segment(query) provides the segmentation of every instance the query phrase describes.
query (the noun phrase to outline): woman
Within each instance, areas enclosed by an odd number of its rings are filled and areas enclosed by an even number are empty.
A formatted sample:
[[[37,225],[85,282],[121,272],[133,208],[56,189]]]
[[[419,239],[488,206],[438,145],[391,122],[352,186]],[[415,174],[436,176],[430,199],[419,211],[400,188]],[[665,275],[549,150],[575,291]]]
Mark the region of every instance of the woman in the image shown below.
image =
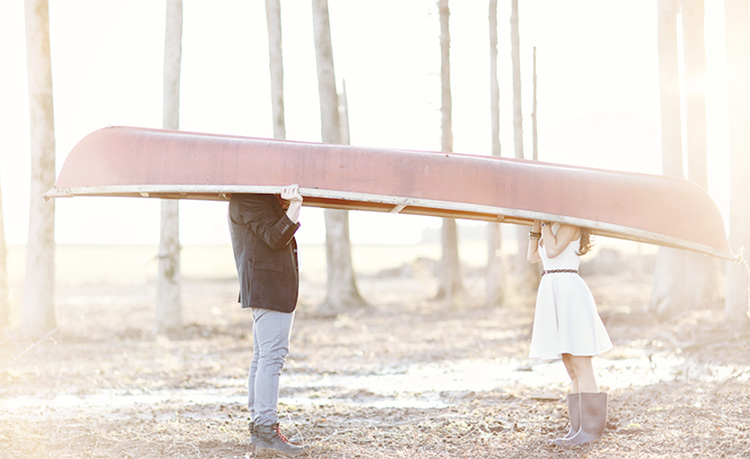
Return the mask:
[[[534,263],[542,261],[543,271],[538,290],[529,358],[556,359],[561,358],[571,380],[571,390],[567,397],[571,427],[566,437],[552,441],[557,445],[577,445],[601,438],[606,421],[607,393],[599,393],[592,365],[592,357],[613,348],[610,339],[596,309],[596,305],[588,286],[578,274],[580,256],[586,254],[592,246],[589,235],[585,230],[573,225],[535,221],[530,232],[527,256],[528,261]]]

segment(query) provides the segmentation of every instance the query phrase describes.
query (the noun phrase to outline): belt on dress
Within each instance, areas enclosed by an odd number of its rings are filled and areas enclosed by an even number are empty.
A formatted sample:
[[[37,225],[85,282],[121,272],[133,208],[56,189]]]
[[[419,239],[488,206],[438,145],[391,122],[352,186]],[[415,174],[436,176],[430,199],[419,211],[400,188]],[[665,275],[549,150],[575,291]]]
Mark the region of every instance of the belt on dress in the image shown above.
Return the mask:
[[[579,270],[573,269],[554,269],[550,270],[543,270],[541,274],[543,277],[545,274],[562,273],[572,273],[577,274]]]

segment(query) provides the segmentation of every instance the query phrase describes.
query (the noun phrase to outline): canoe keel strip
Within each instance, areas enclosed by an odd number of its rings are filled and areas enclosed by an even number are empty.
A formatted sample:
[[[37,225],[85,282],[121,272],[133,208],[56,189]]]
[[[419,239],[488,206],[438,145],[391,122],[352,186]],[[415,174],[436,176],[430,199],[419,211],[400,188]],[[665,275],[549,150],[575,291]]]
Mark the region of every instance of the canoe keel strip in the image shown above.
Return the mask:
[[[738,259],[729,249],[722,218],[715,204],[704,190],[689,181],[669,177],[583,168],[539,162],[484,156],[369,148],[126,127],[110,127],[95,131],[80,141],[68,155],[55,185],[44,197],[107,196],[213,200],[226,201],[234,193],[277,193],[287,184],[298,183],[306,206],[468,219],[529,225],[535,218],[583,226],[600,235],[691,250],[731,260]]]

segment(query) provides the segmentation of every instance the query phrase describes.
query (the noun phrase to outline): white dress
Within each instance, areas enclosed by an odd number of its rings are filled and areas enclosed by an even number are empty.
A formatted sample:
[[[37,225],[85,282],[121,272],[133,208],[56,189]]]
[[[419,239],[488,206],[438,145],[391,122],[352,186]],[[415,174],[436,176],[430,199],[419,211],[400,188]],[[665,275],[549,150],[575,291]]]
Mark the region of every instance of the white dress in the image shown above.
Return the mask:
[[[543,359],[554,359],[561,358],[562,354],[570,354],[574,356],[591,356],[598,355],[612,348],[612,344],[605,327],[597,311],[594,299],[585,281],[576,273],[550,273],[543,275],[538,288],[529,357]],[[578,252],[580,244],[580,238],[570,243],[566,249],[555,258],[549,258],[542,242],[537,248],[545,271],[563,269],[578,270],[580,263]],[[559,225],[554,224],[552,229],[555,234]]]

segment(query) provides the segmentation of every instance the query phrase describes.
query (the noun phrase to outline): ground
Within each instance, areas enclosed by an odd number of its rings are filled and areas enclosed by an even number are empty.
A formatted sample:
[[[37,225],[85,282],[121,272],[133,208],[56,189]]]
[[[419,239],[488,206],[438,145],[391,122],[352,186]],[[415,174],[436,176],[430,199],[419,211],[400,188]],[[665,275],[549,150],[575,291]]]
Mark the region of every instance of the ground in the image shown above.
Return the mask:
[[[293,441],[309,445],[309,458],[643,458],[750,457],[750,327],[726,325],[719,302],[658,321],[646,311],[652,279],[643,266],[617,272],[593,266],[585,274],[616,348],[595,361],[601,390],[609,393],[609,419],[601,441],[568,450],[550,446],[547,441],[567,431],[566,378],[561,362],[539,362],[526,359],[533,309],[533,289],[512,289],[502,306],[484,306],[482,269],[465,270],[466,292],[452,305],[431,298],[437,289],[429,259],[416,257],[391,268],[377,266],[363,272],[357,280],[368,307],[324,315],[318,307],[324,298],[324,269],[303,263],[302,296],[293,331],[292,351],[283,374],[280,409],[283,429]],[[250,458],[244,390],[252,337],[252,317],[236,304],[237,285],[229,270],[219,270],[213,278],[187,270],[183,292],[185,329],[168,338],[153,335],[155,285],[151,278],[99,278],[71,272],[60,276],[57,294],[58,329],[44,339],[31,341],[12,329],[0,342],[0,458]]]

